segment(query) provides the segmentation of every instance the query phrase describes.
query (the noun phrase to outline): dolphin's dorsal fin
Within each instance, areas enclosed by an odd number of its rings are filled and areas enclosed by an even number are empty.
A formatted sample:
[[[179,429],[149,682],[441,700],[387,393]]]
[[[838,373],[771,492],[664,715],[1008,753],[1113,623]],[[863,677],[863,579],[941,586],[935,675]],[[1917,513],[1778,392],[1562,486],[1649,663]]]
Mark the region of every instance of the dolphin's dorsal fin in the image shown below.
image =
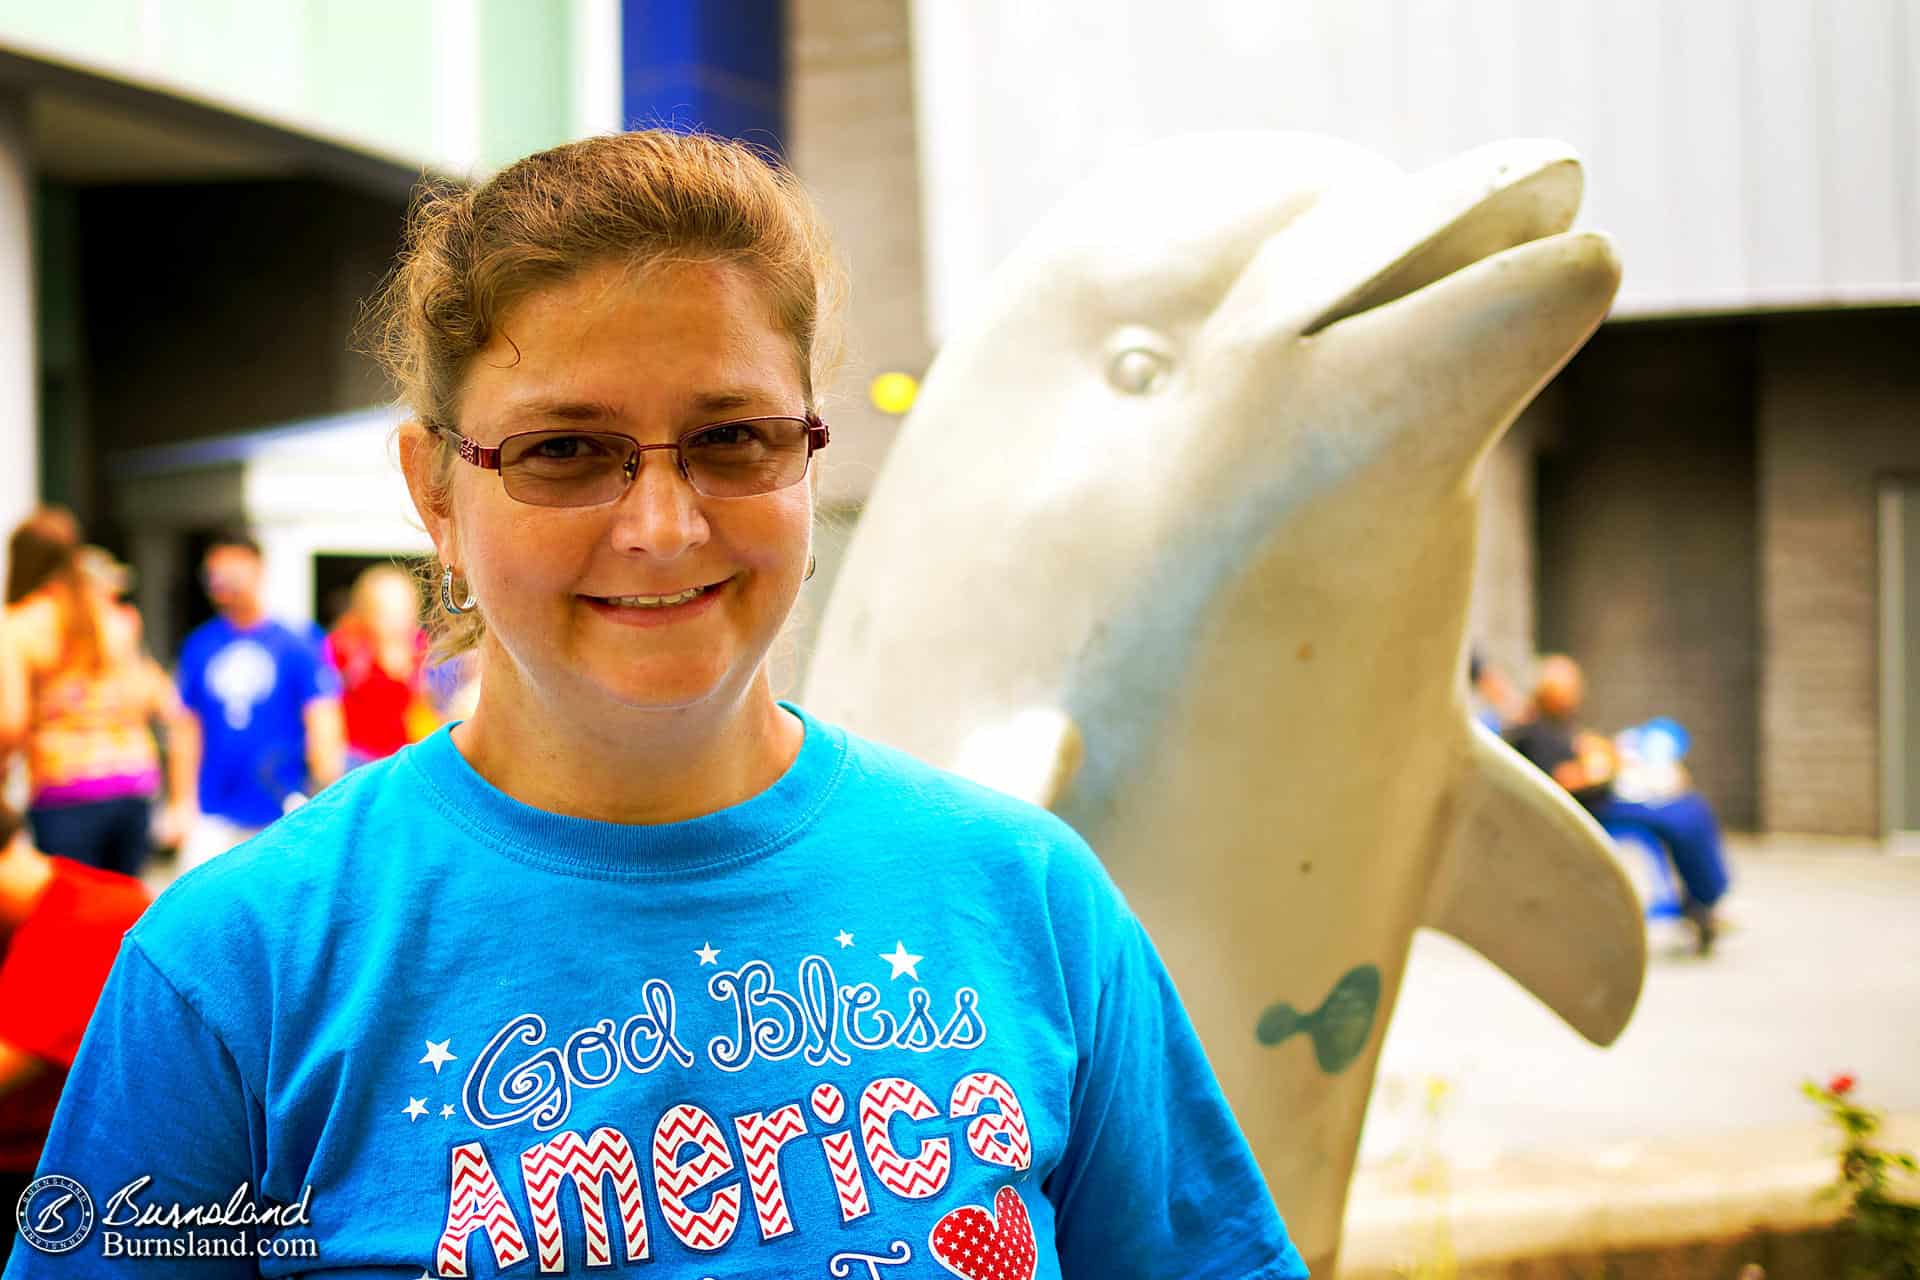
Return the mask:
[[[1426,923],[1465,942],[1507,972],[1591,1042],[1609,1044],[1622,1032],[1637,1002],[1645,971],[1646,935],[1639,899],[1613,856],[1600,828],[1568,795],[1495,736],[1477,724],[1458,796],[1461,807],[1430,892]]]
[[[1083,759],[1082,738],[1069,715],[1050,706],[1025,709],[1005,720],[976,728],[962,743],[953,771],[974,781],[1050,809],[1069,784]]]

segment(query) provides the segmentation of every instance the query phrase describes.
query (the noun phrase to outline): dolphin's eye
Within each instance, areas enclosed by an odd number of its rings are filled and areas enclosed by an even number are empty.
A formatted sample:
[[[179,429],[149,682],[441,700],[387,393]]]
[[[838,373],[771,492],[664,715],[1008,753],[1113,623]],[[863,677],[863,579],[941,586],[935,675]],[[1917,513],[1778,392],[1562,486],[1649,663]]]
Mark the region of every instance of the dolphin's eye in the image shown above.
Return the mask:
[[[1108,380],[1118,390],[1129,395],[1145,395],[1158,391],[1172,371],[1172,361],[1159,351],[1144,347],[1133,346],[1115,352],[1111,357],[1108,368]]]

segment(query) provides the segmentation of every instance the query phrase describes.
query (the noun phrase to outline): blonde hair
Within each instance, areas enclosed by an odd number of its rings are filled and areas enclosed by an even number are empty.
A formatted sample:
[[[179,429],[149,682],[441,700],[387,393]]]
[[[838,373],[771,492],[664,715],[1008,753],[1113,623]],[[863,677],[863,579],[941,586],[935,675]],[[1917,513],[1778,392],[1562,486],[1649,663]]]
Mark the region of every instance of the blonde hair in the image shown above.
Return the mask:
[[[569,143],[522,159],[472,191],[446,182],[425,182],[415,194],[401,256],[368,310],[372,352],[392,378],[413,418],[424,426],[457,428],[455,405],[470,363],[499,330],[500,319],[518,300],[607,262],[642,268],[668,261],[723,261],[743,268],[766,289],[774,323],[793,345],[810,411],[838,364],[845,279],[817,210],[797,180],[771,156],[742,143],[705,135],[645,130]],[[476,611],[453,617],[434,609],[434,659],[443,660],[476,646],[484,628]],[[435,450],[428,491],[443,502],[456,454],[444,437],[433,433],[423,444]],[[445,568],[435,556],[421,566],[433,599]]]

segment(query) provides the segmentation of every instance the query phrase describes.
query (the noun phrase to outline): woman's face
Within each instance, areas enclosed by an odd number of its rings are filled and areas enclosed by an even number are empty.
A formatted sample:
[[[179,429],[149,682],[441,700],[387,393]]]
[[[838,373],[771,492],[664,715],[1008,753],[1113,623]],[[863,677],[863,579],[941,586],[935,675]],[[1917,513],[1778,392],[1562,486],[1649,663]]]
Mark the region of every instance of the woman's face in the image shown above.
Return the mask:
[[[809,550],[811,500],[808,482],[745,498],[704,498],[679,475],[669,451],[650,451],[623,497],[595,507],[555,508],[523,504],[507,496],[498,474],[456,462],[448,520],[434,528],[441,554],[470,583],[494,643],[538,700],[582,707],[690,708],[709,699],[736,700],[746,692],[797,596]],[[672,264],[638,272],[616,265],[598,267],[530,296],[508,311],[493,340],[474,360],[458,397],[458,430],[485,447],[517,432],[562,429],[624,433],[644,444],[668,442],[702,424],[757,415],[801,416],[807,408],[793,346],[773,325],[763,290],[747,272],[729,264]],[[674,597],[696,589],[702,593],[689,603],[662,606],[638,598]],[[514,677],[490,660],[487,681]]]

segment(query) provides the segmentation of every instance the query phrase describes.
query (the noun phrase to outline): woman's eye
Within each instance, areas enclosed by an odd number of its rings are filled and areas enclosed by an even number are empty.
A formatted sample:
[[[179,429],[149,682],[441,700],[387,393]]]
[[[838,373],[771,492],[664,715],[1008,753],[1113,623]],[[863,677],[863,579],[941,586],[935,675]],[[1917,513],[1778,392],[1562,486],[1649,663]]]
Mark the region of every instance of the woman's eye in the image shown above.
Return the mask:
[[[548,460],[569,460],[591,456],[596,450],[595,442],[582,437],[572,436],[548,437],[536,443],[529,452],[533,456]]]
[[[696,447],[735,447],[754,443],[758,438],[750,424],[725,424],[703,429],[695,434],[688,442]]]

